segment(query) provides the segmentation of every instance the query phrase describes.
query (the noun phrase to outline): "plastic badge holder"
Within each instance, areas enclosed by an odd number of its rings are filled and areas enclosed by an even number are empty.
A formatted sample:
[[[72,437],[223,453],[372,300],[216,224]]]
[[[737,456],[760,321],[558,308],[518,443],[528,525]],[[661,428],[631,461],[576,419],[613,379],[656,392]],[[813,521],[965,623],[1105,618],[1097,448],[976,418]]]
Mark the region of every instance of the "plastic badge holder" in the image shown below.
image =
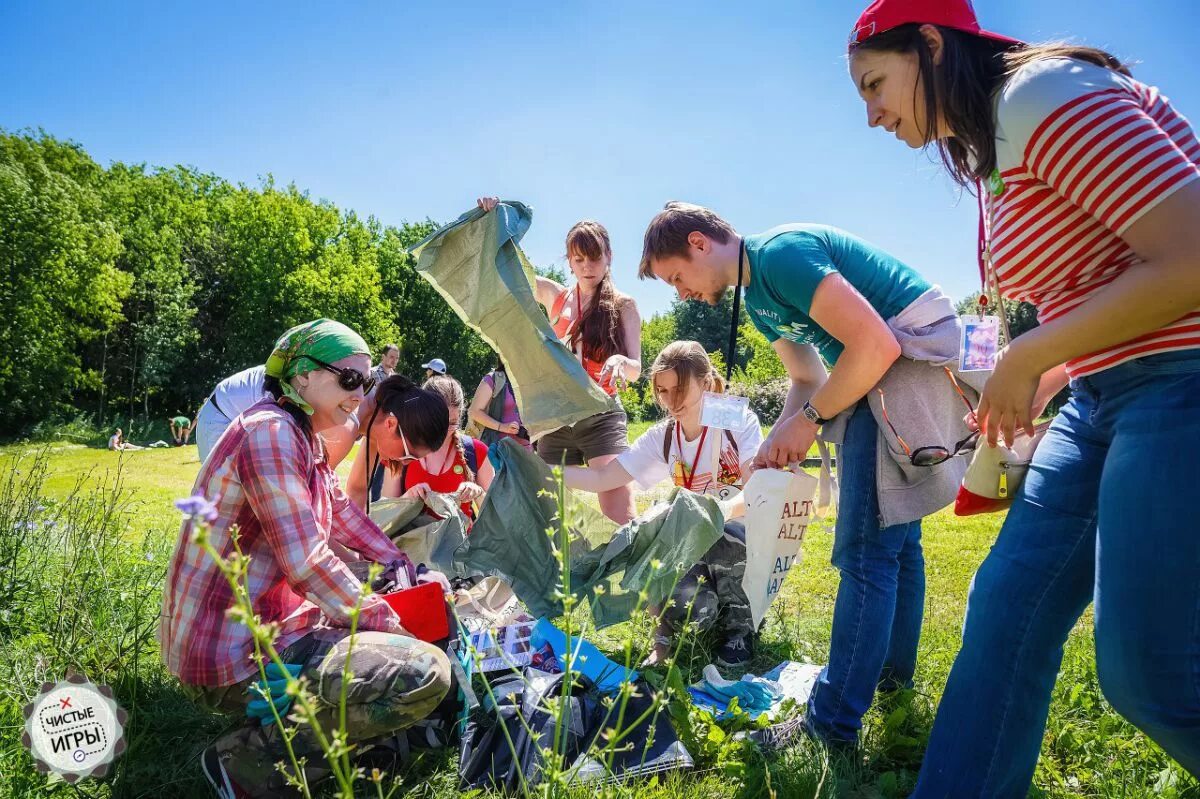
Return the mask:
[[[741,426],[750,400],[745,397],[709,392],[705,392],[702,399],[701,416],[701,424],[706,427],[730,430],[736,430]]]
[[[985,316],[965,315],[961,317],[962,329],[960,340],[960,349],[959,372],[994,370],[996,363],[999,346],[1000,319],[995,316]]]
[[[399,615],[402,625],[417,638],[426,642],[437,642],[445,639],[451,634],[445,601],[440,584],[432,582],[421,584],[415,587],[382,595],[385,602]]]

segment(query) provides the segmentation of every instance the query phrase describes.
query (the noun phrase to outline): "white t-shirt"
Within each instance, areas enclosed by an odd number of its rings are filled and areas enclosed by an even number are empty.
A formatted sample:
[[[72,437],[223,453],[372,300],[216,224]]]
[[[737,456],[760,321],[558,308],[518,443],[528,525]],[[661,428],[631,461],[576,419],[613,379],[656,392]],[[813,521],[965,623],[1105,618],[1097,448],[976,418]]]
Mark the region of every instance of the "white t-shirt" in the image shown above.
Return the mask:
[[[108,447],[111,450],[116,450],[120,443],[120,439],[118,435],[114,434],[114,435],[110,437]]]
[[[678,486],[687,486],[695,463],[695,476],[691,480],[690,489],[698,493],[715,493],[721,485],[740,485],[742,481],[741,464],[753,458],[763,441],[759,418],[747,407],[736,429],[730,431],[737,444],[736,454],[725,430],[712,428],[691,442],[684,439],[677,423],[673,426],[676,432],[672,434],[668,457],[664,461],[664,443],[669,420],[662,421],[654,425],[633,443],[628,451],[618,456],[617,460],[634,479],[643,491],[664,480],[670,479]],[[712,474],[713,446],[720,446],[719,472],[715,485]],[[703,450],[697,459],[697,450],[703,437]]]
[[[213,391],[216,408],[231,421],[267,396],[264,386],[265,374],[265,366],[262,365],[246,369],[222,380]]]

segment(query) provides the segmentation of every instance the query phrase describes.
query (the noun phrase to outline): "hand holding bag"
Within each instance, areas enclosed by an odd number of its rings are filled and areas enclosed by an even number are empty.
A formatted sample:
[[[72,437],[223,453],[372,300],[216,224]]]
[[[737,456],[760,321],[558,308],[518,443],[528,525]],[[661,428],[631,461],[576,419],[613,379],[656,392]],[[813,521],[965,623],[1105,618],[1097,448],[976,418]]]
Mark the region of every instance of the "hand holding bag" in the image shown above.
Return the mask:
[[[955,514],[961,516],[992,512],[1005,509],[1010,505],[1028,470],[1033,453],[1049,425],[1048,421],[1038,426],[1033,437],[1020,433],[1011,448],[998,443],[994,448],[982,440],[977,446],[956,496],[954,508]]]

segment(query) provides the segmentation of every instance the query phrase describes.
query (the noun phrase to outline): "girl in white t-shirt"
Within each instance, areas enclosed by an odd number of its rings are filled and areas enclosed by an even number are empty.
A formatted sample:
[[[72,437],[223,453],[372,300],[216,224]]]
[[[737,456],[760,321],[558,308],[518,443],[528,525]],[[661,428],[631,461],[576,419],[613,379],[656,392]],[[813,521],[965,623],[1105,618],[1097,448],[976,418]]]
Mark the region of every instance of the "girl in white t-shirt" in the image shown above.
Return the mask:
[[[701,405],[704,391],[722,392],[725,386],[701,345],[693,341],[675,341],[656,357],[649,374],[656,402],[668,413],[667,418],[650,428],[615,460],[600,467],[565,467],[564,476],[567,486],[598,493],[634,483],[644,490],[669,479],[678,487],[725,498],[735,493],[749,474],[749,467],[763,440],[759,419],[748,407],[734,430],[708,428],[701,424]],[[730,667],[744,666],[750,658],[754,628],[747,599],[741,584],[746,562],[745,529],[740,521],[727,521],[722,538],[680,582],[672,598],[672,605],[664,612],[648,664],[658,663],[668,653],[672,636],[689,617],[702,631],[718,627],[723,640],[715,656],[718,663]]]

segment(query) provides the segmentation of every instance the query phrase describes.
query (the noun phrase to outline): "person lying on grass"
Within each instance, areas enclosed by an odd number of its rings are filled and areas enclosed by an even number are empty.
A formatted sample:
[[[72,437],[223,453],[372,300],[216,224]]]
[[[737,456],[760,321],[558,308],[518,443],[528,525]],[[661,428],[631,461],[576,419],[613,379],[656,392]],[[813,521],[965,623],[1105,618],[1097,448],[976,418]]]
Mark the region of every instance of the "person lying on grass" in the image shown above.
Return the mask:
[[[159,639],[164,662],[194,700],[213,709],[261,720],[226,733],[202,754],[201,768],[220,796],[281,796],[287,789],[275,763],[287,760],[276,716],[286,717],[293,698],[286,693],[286,677],[274,662],[265,668],[269,695],[263,696],[258,648],[248,624],[226,613],[236,601],[225,572],[194,535],[201,524],[213,548],[226,560],[238,550],[248,558],[241,583],[261,624],[275,626],[274,646],[291,676],[305,675],[320,707],[319,720],[327,735],[335,729],[344,667],[356,676],[346,692],[347,741],[359,752],[430,714],[450,688],[450,666],[444,652],[407,634],[403,620],[377,595],[362,593],[366,569],[351,569],[375,561],[416,584],[416,569],[368,517],[341,492],[319,434],[347,422],[371,387],[369,351],[361,337],[345,325],[322,318],[291,329],[280,338],[266,365],[266,398],[236,418],[220,438],[198,476],[167,575]],[[412,461],[440,445],[448,427],[443,400],[397,375],[381,386],[378,449],[389,461]],[[310,783],[326,775],[323,751],[310,727],[303,725],[291,743],[296,758],[307,758],[305,774]],[[354,649],[350,650],[351,609],[360,605]]]
[[[656,402],[669,416],[649,429],[613,461],[597,467],[564,467],[564,480],[570,487],[598,493],[634,483],[644,490],[670,478],[676,486],[725,498],[737,491],[763,441],[759,419],[747,407],[735,430],[711,429],[701,424],[701,404],[705,391],[722,392],[725,387],[702,346],[694,341],[677,341],[668,345],[656,358],[649,372]],[[723,536],[681,580],[661,618],[647,666],[660,662],[669,651],[672,636],[679,631],[690,609],[690,619],[702,630],[717,629],[722,639],[715,658],[724,667],[744,667],[752,655],[753,626],[749,602],[741,585],[746,563],[745,527],[741,521],[730,520],[725,523]]]

